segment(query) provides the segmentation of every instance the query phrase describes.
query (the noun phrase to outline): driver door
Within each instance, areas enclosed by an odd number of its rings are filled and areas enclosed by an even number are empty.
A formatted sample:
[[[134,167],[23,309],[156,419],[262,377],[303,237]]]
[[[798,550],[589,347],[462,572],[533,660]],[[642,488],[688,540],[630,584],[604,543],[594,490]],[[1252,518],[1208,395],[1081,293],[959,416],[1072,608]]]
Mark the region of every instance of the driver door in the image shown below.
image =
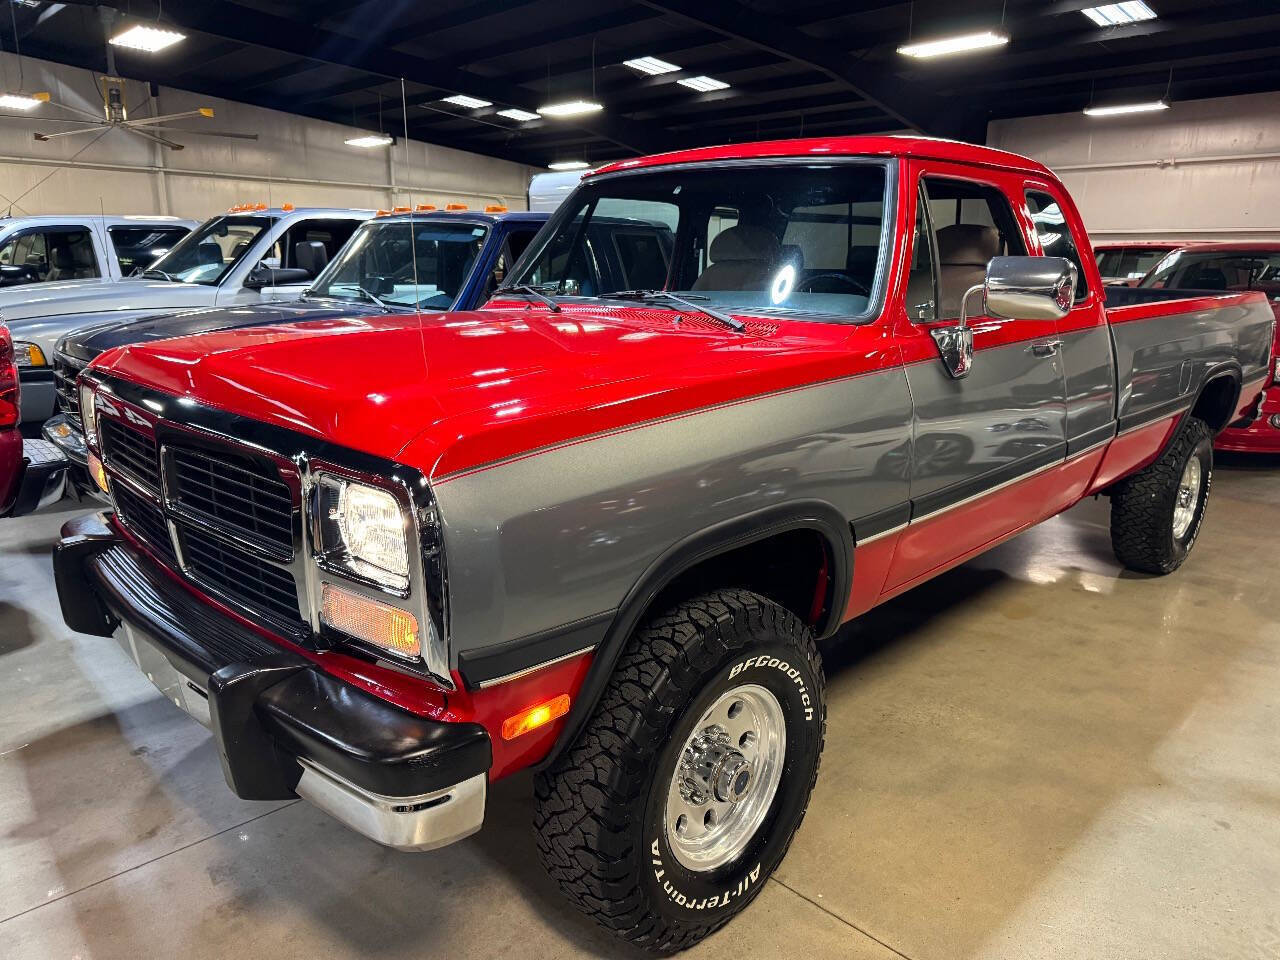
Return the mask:
[[[887,589],[901,588],[1040,518],[1039,496],[1026,485],[1034,477],[1064,462],[1066,400],[1056,321],[1001,319],[984,315],[981,293],[966,297],[967,290],[983,282],[988,260],[997,255],[1026,255],[1029,231],[1009,198],[1021,195],[1020,183],[997,172],[933,162],[913,163],[916,194],[914,244],[899,331],[914,408],[909,455],[896,465],[909,478],[912,522],[902,534],[886,582]],[[964,304],[973,334],[973,358],[967,374],[956,377],[944,362],[933,332],[955,330]]]

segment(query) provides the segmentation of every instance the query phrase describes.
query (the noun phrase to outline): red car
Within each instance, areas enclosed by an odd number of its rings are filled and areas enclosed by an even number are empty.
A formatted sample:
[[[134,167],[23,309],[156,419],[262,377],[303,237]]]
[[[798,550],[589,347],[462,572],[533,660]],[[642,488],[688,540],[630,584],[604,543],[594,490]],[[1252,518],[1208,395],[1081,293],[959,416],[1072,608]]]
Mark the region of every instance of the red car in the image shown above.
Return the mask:
[[[19,387],[12,343],[7,327],[0,323],[0,515],[4,514],[12,503],[16,495],[22,464],[22,439],[18,431],[19,411]]]
[[[1098,269],[1105,285],[1137,286],[1145,275],[1169,254],[1186,245],[1180,241],[1124,241],[1095,244],[1094,251]]]
[[[0,517],[23,515],[60,497],[65,483],[67,461],[52,443],[41,440],[24,440],[19,432],[20,410],[20,387],[11,338],[7,327],[0,322]]]
[[[1166,256],[1140,283],[1140,287],[1152,289],[1188,289],[1232,292],[1254,290],[1264,292],[1273,312],[1280,324],[1280,242],[1248,242],[1244,243],[1200,243],[1186,245]],[[1215,449],[1239,452],[1280,453],[1280,326],[1272,356],[1272,381],[1263,395],[1260,415],[1247,426],[1227,428],[1216,438]]]

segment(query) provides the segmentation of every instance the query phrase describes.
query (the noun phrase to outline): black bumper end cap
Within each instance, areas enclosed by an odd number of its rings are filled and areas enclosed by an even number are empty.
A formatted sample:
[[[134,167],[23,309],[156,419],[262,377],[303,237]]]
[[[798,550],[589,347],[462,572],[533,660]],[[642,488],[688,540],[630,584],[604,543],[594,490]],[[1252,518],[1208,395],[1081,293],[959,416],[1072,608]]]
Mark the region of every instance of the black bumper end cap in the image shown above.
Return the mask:
[[[249,663],[230,664],[214,672],[209,678],[208,690],[211,724],[219,733],[217,740],[222,768],[227,784],[236,795],[246,800],[279,800],[292,798],[300,770],[280,753],[274,740],[267,734],[253,706],[262,693],[308,667],[307,659],[290,653],[282,653]]]
[[[119,536],[108,526],[105,514],[98,513],[75,518],[64,524],[61,530],[61,538],[53,549],[53,563],[56,588],[63,617],[68,627],[77,632],[96,636],[111,637],[119,622],[101,601],[86,576],[85,562],[119,542]]]
[[[314,668],[297,672],[266,690],[257,699],[257,711],[267,732],[288,752],[307,759],[368,792],[391,797],[413,797],[445,789],[489,770],[492,762],[491,740],[483,726],[474,723],[440,722],[418,716]]]

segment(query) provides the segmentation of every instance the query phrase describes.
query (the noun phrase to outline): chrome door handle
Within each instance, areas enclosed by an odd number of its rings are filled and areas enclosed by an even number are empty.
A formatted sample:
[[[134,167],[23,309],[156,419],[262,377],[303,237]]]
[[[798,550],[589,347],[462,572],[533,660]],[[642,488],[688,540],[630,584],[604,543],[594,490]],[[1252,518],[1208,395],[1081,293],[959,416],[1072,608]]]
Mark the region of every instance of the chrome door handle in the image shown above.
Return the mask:
[[[1050,357],[1057,354],[1063,342],[1062,340],[1052,340],[1034,343],[1027,350],[1036,357]]]

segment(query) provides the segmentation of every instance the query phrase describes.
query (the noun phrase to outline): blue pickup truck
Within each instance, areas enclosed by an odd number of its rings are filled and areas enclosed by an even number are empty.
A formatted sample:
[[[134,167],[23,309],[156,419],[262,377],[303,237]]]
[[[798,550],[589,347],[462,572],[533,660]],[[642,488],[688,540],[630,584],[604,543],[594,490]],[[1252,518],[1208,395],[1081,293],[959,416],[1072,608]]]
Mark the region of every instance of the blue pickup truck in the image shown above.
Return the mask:
[[[56,414],[44,424],[42,432],[76,466],[66,472],[67,481],[79,491],[96,493],[84,467],[86,459],[76,386],[77,375],[100,354],[115,347],[232,328],[341,319],[371,312],[432,314],[473,309],[484,303],[503,283],[513,265],[548,218],[548,212],[454,212],[433,211],[382,215],[363,224],[297,300],[195,310],[131,320],[91,323],[64,336],[55,348],[54,371],[58,397]],[[667,224],[643,220],[598,218],[586,238],[591,260],[573,270],[585,292],[597,287],[646,286],[664,277],[672,255],[673,235]]]

